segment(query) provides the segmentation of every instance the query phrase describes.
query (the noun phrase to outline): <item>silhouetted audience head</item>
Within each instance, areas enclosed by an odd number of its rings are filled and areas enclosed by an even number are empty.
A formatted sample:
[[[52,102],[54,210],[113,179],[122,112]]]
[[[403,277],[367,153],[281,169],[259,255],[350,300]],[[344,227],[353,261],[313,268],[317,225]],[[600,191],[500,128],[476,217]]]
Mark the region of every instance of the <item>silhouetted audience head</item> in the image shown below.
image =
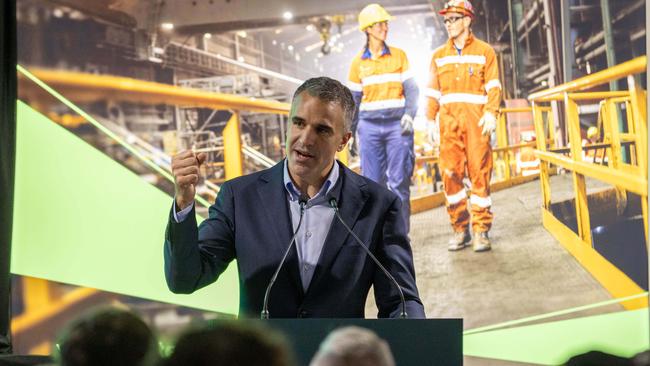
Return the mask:
[[[632,360],[634,366],[645,366],[650,365],[650,350],[649,350],[638,353],[634,356]]]
[[[319,349],[309,366],[395,366],[395,362],[389,347],[386,341],[380,338],[372,331],[362,328],[354,326],[348,326],[333,331],[328,336],[321,344]]]
[[[129,311],[115,308],[103,308],[94,311],[72,322],[64,333],[61,341],[54,352],[59,366],[147,366],[154,365],[158,360],[158,346],[156,338],[148,326],[137,316]]]
[[[288,366],[293,365],[293,358],[284,337],[273,331],[240,320],[236,322],[228,321],[219,321],[207,327],[188,331],[179,338],[171,355],[165,362],[165,366],[279,366]]]
[[[633,358],[628,358],[612,355],[611,354],[599,351],[590,351],[572,357],[566,362],[565,366],[634,366],[647,365],[649,364],[644,362],[642,352]]]

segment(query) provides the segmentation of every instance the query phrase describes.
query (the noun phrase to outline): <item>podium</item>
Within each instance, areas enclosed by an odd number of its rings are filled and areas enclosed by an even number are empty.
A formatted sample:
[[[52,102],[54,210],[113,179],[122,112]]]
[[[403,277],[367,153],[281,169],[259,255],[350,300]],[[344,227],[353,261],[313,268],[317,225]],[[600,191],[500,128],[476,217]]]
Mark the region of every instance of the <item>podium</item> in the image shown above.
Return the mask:
[[[255,320],[285,334],[293,348],[298,366],[307,366],[318,349],[320,344],[332,330],[345,326],[357,326],[372,330],[381,338],[388,342],[397,365],[402,366],[445,365],[455,366],[463,364],[462,351],[462,319],[271,319],[267,320]]]
[[[276,330],[284,334],[292,347],[295,355],[297,366],[307,366],[317,351],[320,344],[332,330],[340,327],[353,325],[372,330],[381,338],[387,341],[398,366],[427,366],[431,365],[450,366],[457,366],[462,365],[462,319],[281,319],[259,320],[246,319],[247,322],[253,322]],[[49,364],[53,360],[48,356],[0,356],[0,366],[20,366]],[[211,323],[218,324],[219,320],[212,320]]]

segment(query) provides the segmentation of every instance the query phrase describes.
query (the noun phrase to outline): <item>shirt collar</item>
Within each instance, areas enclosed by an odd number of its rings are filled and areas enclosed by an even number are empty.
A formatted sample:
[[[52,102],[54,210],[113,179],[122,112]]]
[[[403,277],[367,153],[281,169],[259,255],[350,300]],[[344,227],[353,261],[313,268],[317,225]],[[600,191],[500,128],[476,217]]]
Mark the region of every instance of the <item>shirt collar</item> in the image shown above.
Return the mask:
[[[334,164],[322,186],[318,193],[313,197],[310,198],[310,201],[320,197],[323,197],[328,194],[335,185],[339,178],[339,165],[337,161],[338,160],[334,160]],[[284,166],[284,177],[283,177],[285,189],[287,192],[291,201],[295,201],[299,199],[300,192],[295,186],[293,182],[290,177],[288,169],[288,161],[289,160],[285,159]]]
[[[370,52],[368,44],[364,47],[364,51],[361,57],[361,59],[371,59],[372,57],[372,53]],[[383,42],[383,48],[380,57],[391,54],[389,48],[386,44],[387,43]]]

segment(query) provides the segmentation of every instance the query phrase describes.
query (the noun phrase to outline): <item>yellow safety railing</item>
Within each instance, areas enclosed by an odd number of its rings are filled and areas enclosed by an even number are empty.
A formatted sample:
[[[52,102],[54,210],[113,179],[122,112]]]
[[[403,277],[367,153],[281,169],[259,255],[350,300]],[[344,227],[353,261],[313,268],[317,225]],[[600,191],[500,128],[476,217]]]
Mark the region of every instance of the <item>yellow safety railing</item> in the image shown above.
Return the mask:
[[[32,69],[30,73],[44,83],[74,102],[91,102],[103,100],[123,101],[147,104],[164,104],[180,106],[185,108],[192,107],[232,111],[232,115],[223,131],[225,178],[230,179],[243,174],[242,144],[240,138],[240,112],[249,112],[288,115],[290,110],[290,104],[271,100],[265,100],[221,93],[208,92],[174,86],[167,84],[146,81],[116,76],[91,74],[58,70]],[[29,78],[19,71],[18,78],[20,83],[19,94],[20,98],[36,99],[40,96],[47,96],[48,93],[35,83],[29,82]],[[348,164],[348,152],[344,150],[336,155],[344,164]]]
[[[148,104],[164,104],[188,107],[206,108],[231,111],[232,115],[222,132],[225,178],[230,179],[243,174],[242,144],[240,137],[240,112],[249,112],[288,115],[290,108],[288,103],[269,100],[264,100],[220,93],[207,92],[165,84],[109,75],[99,75],[57,70],[34,69],[29,71],[19,66],[19,97],[39,105],[39,100],[51,100],[51,91],[44,90],[43,85],[77,104],[106,100]],[[142,160],[147,159],[137,153],[127,141],[117,141],[125,146],[127,150]],[[118,139],[112,133],[99,128],[111,138]],[[208,205],[208,202],[197,197],[202,204]],[[167,179],[171,179],[171,174],[163,174]],[[152,166],[152,161],[144,161],[147,165]]]
[[[536,146],[534,142],[524,142],[517,144],[512,144],[509,140],[507,117],[513,113],[530,113],[532,120],[533,107],[517,107],[513,108],[501,108],[498,121],[496,133],[497,139],[497,147],[493,149],[493,156],[495,175],[500,178],[498,181],[508,182],[520,176],[517,180],[529,181],[532,178],[524,179],[522,174],[516,170],[516,153],[524,148]],[[541,109],[542,113],[547,113],[547,122],[545,125],[545,132],[546,140],[552,145],[555,141],[555,131],[553,127],[553,121],[550,107]],[[539,175],[535,174],[532,179]]]
[[[646,72],[647,57],[643,56],[591,75],[530,95],[538,139],[536,154],[541,160],[540,178],[542,195],[542,208],[543,224],[614,297],[619,298],[643,292],[640,287],[593,249],[586,183],[586,176],[612,185],[622,192],[633,192],[641,197],[646,247],[648,242],[648,188],[646,95],[634,75]],[[572,172],[577,226],[577,234],[553,216],[551,209],[551,197],[549,175],[551,164]],[[557,101],[563,103],[569,143],[567,148],[551,149],[544,134],[543,103]],[[582,145],[578,104],[583,101],[600,101],[600,119],[604,133],[603,143]],[[626,77],[628,91],[580,92]],[[583,151],[602,148],[606,150],[607,165],[584,160]],[[621,133],[617,104],[624,104],[628,133]],[[632,164],[622,161],[621,149],[624,144],[633,146]],[[647,298],[623,303],[629,309],[647,306]]]

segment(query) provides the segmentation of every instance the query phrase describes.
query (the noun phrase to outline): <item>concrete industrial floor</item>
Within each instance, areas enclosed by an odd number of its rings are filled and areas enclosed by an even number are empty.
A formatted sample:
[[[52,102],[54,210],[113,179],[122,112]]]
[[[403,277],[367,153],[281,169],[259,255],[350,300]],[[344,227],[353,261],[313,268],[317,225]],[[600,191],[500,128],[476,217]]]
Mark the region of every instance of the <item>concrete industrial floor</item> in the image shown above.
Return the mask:
[[[599,302],[611,299],[609,294],[560,244],[542,225],[541,214],[541,191],[539,179],[501,191],[492,193],[494,220],[490,236],[493,246],[491,252],[475,253],[470,247],[458,252],[447,252],[447,241],[452,232],[445,208],[441,207],[411,216],[411,234],[417,282],[428,318],[463,318],[465,330]],[[568,174],[551,177],[552,202],[573,198],[572,175]],[[544,320],[552,321],[622,310],[622,306],[615,304]],[[511,362],[465,357],[465,365],[517,365]],[[605,184],[588,179],[587,186],[589,193],[607,188]],[[366,310],[366,317],[374,317],[377,313],[373,297],[370,295]]]

